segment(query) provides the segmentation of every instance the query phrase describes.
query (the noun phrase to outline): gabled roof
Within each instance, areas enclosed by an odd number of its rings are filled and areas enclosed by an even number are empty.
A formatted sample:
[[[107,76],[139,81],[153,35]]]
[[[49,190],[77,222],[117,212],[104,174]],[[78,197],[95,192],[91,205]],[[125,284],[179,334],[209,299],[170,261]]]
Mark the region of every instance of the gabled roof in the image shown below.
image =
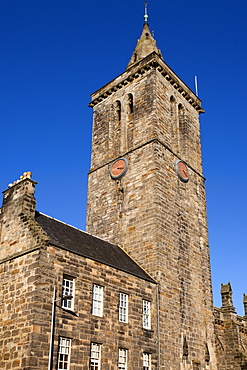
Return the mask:
[[[155,283],[155,281],[122,249],[118,246],[91,235],[76,228],[50,217],[39,212],[36,212],[35,217],[36,220],[50,239],[50,243],[56,246],[74,253],[120,270],[136,276],[142,279]]]

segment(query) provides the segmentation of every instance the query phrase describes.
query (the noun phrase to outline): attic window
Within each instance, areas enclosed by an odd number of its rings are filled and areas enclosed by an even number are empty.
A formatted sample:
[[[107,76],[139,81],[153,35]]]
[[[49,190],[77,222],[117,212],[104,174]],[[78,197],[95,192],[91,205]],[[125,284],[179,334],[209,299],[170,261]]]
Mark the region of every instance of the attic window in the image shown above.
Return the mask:
[[[146,33],[145,35],[147,40],[149,37],[149,33]]]

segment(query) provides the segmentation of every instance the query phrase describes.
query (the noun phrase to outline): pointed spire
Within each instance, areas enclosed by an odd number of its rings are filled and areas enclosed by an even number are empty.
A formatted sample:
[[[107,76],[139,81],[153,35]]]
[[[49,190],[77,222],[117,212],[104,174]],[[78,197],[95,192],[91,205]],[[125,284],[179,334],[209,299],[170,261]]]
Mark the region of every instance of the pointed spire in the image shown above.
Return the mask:
[[[144,58],[153,52],[155,52],[159,55],[162,60],[163,58],[161,52],[158,48],[157,48],[155,39],[154,39],[153,35],[150,31],[148,23],[148,14],[147,3],[145,0],[144,4],[145,8],[144,13],[144,24],[141,36],[139,40],[138,39],[137,44],[133,53],[126,69],[130,67],[135,63]]]

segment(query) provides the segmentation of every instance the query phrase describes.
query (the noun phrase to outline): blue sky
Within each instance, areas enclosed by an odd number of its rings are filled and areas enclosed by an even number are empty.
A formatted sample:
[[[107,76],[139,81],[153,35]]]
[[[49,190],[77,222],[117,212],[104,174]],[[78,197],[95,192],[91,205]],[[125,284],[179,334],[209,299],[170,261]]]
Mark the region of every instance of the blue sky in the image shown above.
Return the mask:
[[[90,164],[92,112],[88,105],[91,93],[124,71],[142,30],[143,20],[143,1],[139,0],[96,0],[92,1],[72,0],[0,0],[0,46],[1,50],[0,99],[1,137],[0,189],[4,190],[25,171],[32,171],[34,180],[38,182],[36,190],[37,209],[49,215],[85,230],[85,215],[87,176]],[[188,86],[194,90],[194,75],[198,76],[199,94],[206,112],[201,118],[204,174],[206,179],[209,232],[215,306],[220,306],[220,283],[232,282],[234,302],[239,314],[243,314],[242,294],[247,292],[247,276],[246,261],[247,233],[246,229],[247,201],[245,194],[247,186],[246,161],[247,149],[246,145],[247,127],[246,107],[247,63],[247,31],[246,26],[247,0],[191,0],[186,2],[181,0],[166,1],[149,0],[149,23],[166,62]]]

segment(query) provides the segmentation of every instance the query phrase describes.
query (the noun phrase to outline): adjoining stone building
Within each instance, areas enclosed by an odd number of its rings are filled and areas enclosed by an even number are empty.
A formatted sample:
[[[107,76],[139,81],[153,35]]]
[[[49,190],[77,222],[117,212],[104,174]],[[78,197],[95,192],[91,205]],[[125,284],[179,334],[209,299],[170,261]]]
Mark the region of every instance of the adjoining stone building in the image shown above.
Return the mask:
[[[157,337],[158,313],[158,283],[138,265],[124,250],[117,246],[35,211],[34,189],[35,183],[27,173],[4,192],[4,199],[1,211],[1,253],[0,257],[1,291],[0,311],[1,315],[0,338],[0,369],[48,369],[49,354],[53,352],[51,369],[72,369],[100,369],[99,364],[106,369],[116,368],[118,362],[133,364],[137,368],[142,368],[143,361],[152,362],[152,366],[157,367],[159,342]],[[51,329],[53,292],[56,287],[58,301],[56,306],[53,345],[53,351],[49,346]]]
[[[48,369],[93,370],[133,369],[154,370],[246,370],[246,317],[237,317],[232,303],[230,283],[222,286],[222,308],[213,309],[204,180],[202,171],[199,114],[203,112],[200,100],[166,64],[149,29],[146,15],[143,31],[125,72],[92,94],[91,106],[94,114],[91,168],[89,172],[87,222],[86,233],[36,211],[34,194],[35,184],[30,173],[26,173],[5,191],[0,216],[0,274],[1,278],[0,315],[0,368],[22,370]]]

